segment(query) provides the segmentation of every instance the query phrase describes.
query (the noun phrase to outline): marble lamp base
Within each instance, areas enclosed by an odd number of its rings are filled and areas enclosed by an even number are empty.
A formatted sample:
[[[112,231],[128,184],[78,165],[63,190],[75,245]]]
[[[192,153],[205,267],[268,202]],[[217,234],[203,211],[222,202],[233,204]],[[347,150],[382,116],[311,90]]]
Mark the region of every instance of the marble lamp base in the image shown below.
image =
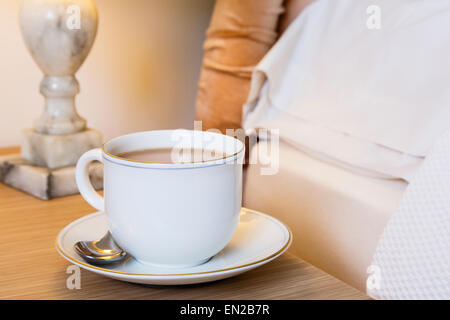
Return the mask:
[[[12,154],[5,156],[0,156],[0,182],[25,192],[43,200],[48,200],[53,198],[76,194],[79,192],[75,180],[75,166],[71,166],[58,169],[51,169],[37,166],[28,161],[22,159],[21,154]],[[91,182],[96,189],[103,189],[103,167],[101,163],[94,163],[89,167]]]
[[[83,131],[71,134],[61,135],[49,135],[40,133],[32,129],[26,129],[23,131],[22,152],[22,158],[39,166],[51,169],[61,168],[75,165],[82,154],[94,148],[102,147],[102,135],[99,131],[91,129],[87,129]]]

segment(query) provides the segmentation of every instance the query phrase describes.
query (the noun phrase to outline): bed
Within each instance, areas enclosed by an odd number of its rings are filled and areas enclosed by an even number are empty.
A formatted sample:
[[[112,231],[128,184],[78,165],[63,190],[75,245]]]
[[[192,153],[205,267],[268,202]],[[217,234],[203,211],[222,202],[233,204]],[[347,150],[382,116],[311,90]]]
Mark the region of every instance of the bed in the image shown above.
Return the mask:
[[[280,142],[280,165],[278,174],[264,176],[260,174],[261,165],[248,165],[244,190],[244,206],[271,214],[287,224],[293,231],[294,239],[291,249],[293,253],[338,278],[365,292],[365,284],[367,276],[367,268],[370,264],[376,245],[385,225],[397,206],[407,185],[404,180],[391,180],[365,176],[323,161],[301,151],[285,142]]]
[[[272,175],[261,175],[262,165],[252,164],[247,169],[244,193],[244,206],[266,212],[284,221],[294,231],[293,253],[365,292],[367,272],[380,236],[386,224],[396,209],[408,184],[415,176],[436,140],[447,130],[450,117],[448,86],[450,82],[450,64],[446,63],[450,51],[448,43],[436,35],[436,30],[448,30],[450,6],[446,1],[379,0],[375,6],[370,0],[336,1],[332,0],[252,1],[218,0],[205,45],[205,55],[197,102],[197,120],[203,121],[203,129],[226,129],[242,128],[251,133],[260,130],[275,130],[279,132],[279,171]],[[301,9],[291,11],[293,3]],[[253,148],[250,158],[258,150]]]

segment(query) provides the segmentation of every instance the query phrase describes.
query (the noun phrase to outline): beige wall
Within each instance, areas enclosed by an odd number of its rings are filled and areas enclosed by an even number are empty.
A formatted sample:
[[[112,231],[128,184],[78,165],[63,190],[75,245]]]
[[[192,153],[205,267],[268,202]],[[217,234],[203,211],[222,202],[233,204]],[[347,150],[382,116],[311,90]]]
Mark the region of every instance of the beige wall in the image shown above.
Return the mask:
[[[202,53],[202,44],[214,3],[212,0],[95,0],[99,11],[100,23],[96,42],[88,59],[77,74],[81,87],[81,92],[77,99],[78,112],[88,120],[88,125],[101,130],[105,139],[126,133],[144,130],[185,127],[192,127],[194,116],[194,103]],[[20,144],[20,132],[23,128],[32,126],[33,120],[37,118],[43,109],[43,100],[38,91],[42,74],[28,53],[22,40],[18,23],[19,0],[0,0],[0,147]]]

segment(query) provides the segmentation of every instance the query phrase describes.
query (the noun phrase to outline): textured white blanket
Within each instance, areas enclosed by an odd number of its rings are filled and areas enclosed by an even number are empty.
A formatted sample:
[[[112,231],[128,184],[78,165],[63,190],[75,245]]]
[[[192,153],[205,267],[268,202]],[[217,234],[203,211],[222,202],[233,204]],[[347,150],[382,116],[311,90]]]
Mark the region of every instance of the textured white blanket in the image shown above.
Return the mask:
[[[447,131],[436,143],[424,161],[423,165],[406,190],[398,209],[388,223],[378,244],[372,265],[368,271],[370,275],[367,282],[367,291],[370,296],[380,299],[450,299],[450,131]]]

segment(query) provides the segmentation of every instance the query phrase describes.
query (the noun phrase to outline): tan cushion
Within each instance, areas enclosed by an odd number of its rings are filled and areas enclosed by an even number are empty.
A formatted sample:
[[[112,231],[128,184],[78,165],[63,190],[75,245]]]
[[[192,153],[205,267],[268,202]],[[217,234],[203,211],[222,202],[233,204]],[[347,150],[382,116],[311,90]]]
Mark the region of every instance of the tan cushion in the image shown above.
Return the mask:
[[[283,12],[283,0],[217,0],[211,22],[204,45],[204,59],[199,83],[198,95],[196,105],[196,120],[203,120],[203,129],[217,128],[223,130],[227,128],[239,128],[241,124],[242,105],[246,101],[249,89],[251,73],[254,67],[272,46],[278,37],[277,28],[280,16]]]
[[[283,33],[285,30],[300,13],[305,7],[317,0],[286,0],[284,4],[285,8],[285,13],[281,18],[279,26],[279,33]]]

